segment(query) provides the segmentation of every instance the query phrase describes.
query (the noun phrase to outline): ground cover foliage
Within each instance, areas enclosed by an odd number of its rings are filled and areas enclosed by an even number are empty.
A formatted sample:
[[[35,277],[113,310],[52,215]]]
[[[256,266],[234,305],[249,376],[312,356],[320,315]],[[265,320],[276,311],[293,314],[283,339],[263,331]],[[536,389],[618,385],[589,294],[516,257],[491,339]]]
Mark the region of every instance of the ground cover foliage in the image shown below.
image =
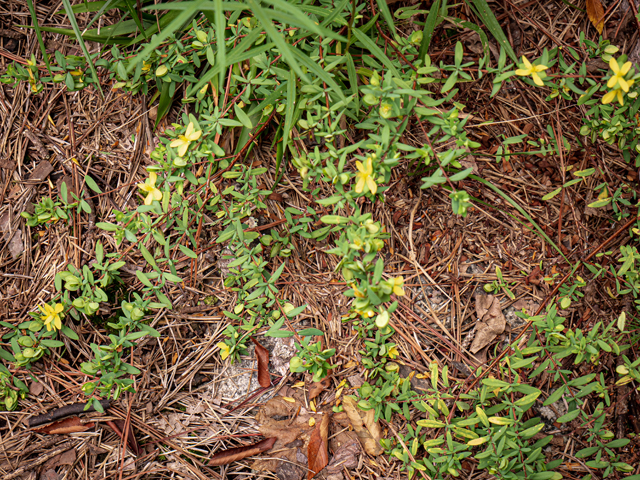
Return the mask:
[[[567,2],[383,2],[196,1],[161,3],[129,0],[40,2],[25,1],[0,6],[0,113],[0,296],[0,376],[2,472],[10,478],[204,478],[253,476],[345,478],[640,478],[637,449],[640,367],[636,351],[639,303],[637,182],[640,163],[640,48],[638,8],[633,3]],[[256,385],[248,381],[230,391],[229,380],[256,376]]]

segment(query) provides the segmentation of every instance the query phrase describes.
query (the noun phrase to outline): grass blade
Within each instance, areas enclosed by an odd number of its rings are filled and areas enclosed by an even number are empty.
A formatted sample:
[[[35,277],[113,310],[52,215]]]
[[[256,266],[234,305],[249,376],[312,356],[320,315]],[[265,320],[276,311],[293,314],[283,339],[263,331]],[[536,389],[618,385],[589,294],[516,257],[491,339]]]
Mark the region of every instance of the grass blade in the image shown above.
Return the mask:
[[[104,98],[104,94],[101,87],[99,78],[93,61],[89,53],[77,23],[71,7],[70,0],[62,0],[65,9],[75,35],[78,41],[92,73],[93,78],[102,98]]]
[[[386,0],[377,0],[379,10],[380,10],[388,26],[391,33],[394,37],[396,36],[395,23],[392,15],[390,11]]]
[[[48,55],[46,51],[46,47],[44,43],[37,17],[34,5],[32,0],[27,0],[29,10],[31,15],[33,26],[35,30],[40,49],[46,66],[50,74],[52,75],[51,68]]]
[[[517,57],[493,12],[491,10],[486,0],[471,0],[472,4],[472,8],[500,45],[505,50],[512,60],[517,62]]]
[[[222,0],[215,0],[215,20],[216,32],[217,54],[217,62],[222,65],[220,66],[219,90],[224,90],[226,59],[226,42],[225,33],[227,25],[226,18],[224,15],[222,8]]]
[[[566,260],[569,265],[573,265],[570,260],[566,257],[562,251],[550,238],[524,209],[510,197],[500,189],[487,180],[472,174],[468,177],[481,183],[495,192],[503,198],[528,220],[538,232],[543,239],[557,251],[559,252],[562,257]],[[518,221],[523,224],[517,217],[513,216]],[[525,225],[527,228],[531,228],[529,226]]]
[[[423,31],[423,37],[419,52],[418,59],[424,60],[426,54],[427,54],[436,26],[441,22],[440,12],[441,0],[435,0],[432,4],[427,17]]]
[[[401,76],[391,61],[375,42],[369,38],[366,34],[362,33],[359,29],[355,28],[354,27],[353,32],[354,36],[373,54],[375,58],[383,63],[396,78],[401,78]]]

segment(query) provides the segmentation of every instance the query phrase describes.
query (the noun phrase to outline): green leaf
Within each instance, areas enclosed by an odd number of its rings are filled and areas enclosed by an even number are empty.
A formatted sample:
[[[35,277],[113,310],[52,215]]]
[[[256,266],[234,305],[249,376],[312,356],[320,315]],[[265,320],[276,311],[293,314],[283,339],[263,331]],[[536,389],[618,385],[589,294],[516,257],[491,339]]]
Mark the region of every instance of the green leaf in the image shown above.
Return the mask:
[[[236,116],[237,120],[241,122],[246,128],[251,129],[253,128],[253,125],[250,119],[246,113],[242,110],[237,103],[234,103],[234,109]]]
[[[450,181],[455,182],[463,180],[473,171],[473,168],[468,168],[466,169],[461,171],[455,174],[449,178]]]
[[[304,336],[322,336],[325,334],[322,331],[314,328],[310,328],[308,329],[304,329],[298,332],[299,335]]]
[[[144,258],[151,267],[157,268],[157,265],[155,260],[148,250],[144,245],[140,244],[139,245],[139,249],[142,254]]]
[[[142,271],[138,270],[136,270],[136,275],[139,280],[143,285],[153,288],[153,285],[147,277]]]
[[[557,195],[562,191],[562,188],[558,188],[547,194],[542,197],[542,200],[545,201],[549,200],[553,198]]]
[[[607,198],[601,199],[594,202],[588,205],[588,207],[593,208],[599,208],[607,205],[611,203],[612,199],[613,198],[609,197]]]
[[[48,339],[42,339],[40,343],[45,346],[51,348],[56,348],[64,346],[64,343],[60,341],[56,340]]]
[[[566,388],[564,385],[562,385],[546,399],[543,403],[544,407],[550,405],[554,403],[560,399],[564,393]]]
[[[72,340],[77,341],[79,340],[79,337],[77,333],[69,327],[65,326],[67,325],[62,325],[61,331],[64,335]]]
[[[578,417],[581,411],[578,409],[576,409],[564,415],[563,415],[556,420],[557,423],[566,423],[571,421]]]
[[[440,22],[442,20],[440,14],[441,0],[435,0],[431,5],[423,30],[423,39],[420,48],[418,58],[422,61],[427,53],[436,27]]]
[[[183,254],[193,259],[197,259],[197,255],[194,251],[183,245],[179,245],[179,249],[181,250]]]

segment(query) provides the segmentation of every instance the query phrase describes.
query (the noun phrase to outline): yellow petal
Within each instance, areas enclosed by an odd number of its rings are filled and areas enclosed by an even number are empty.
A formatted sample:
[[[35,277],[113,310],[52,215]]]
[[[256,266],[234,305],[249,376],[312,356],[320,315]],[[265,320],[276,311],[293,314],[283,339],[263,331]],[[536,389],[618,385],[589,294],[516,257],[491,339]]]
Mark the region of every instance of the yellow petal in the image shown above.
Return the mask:
[[[622,67],[620,70],[620,75],[624,76],[625,75],[628,73],[632,65],[632,63],[630,62],[626,62]]]
[[[199,131],[192,132],[191,134],[187,136],[188,140],[191,141],[195,141],[199,139],[202,133],[203,132],[199,130]]]
[[[161,200],[163,196],[162,192],[158,189],[154,189],[149,193],[152,195],[153,199],[159,201]]]
[[[377,191],[377,185],[375,181],[369,176],[367,176],[366,183],[371,193],[375,195]]]
[[[624,97],[621,89],[618,89],[616,90],[617,94],[617,98],[621,106],[624,106]]]
[[[516,73],[519,76],[527,76],[530,74],[530,70],[518,69],[517,68]]]
[[[47,331],[51,331],[52,329],[52,327],[50,323],[48,323],[46,324],[47,330]]]
[[[604,95],[602,99],[602,104],[608,104],[615,98],[617,90],[611,90]]]
[[[356,166],[357,170],[363,173],[367,173],[366,172],[363,166],[362,162],[358,161],[356,161]]]
[[[180,147],[185,142],[180,138],[176,138],[178,139],[174,139],[170,144],[170,147],[175,148]]]
[[[153,195],[152,190],[146,197],[144,203],[146,205],[151,205],[153,201]]]
[[[154,172],[150,172],[149,175],[149,184],[153,186],[155,185],[157,178],[157,174]]]
[[[60,330],[62,326],[61,320],[59,316],[58,315],[55,319],[55,326],[57,330]]]
[[[190,122],[187,127],[185,134],[185,137],[189,138],[193,131],[194,131],[195,127],[193,123],[194,122]]]
[[[181,157],[183,157],[186,153],[188,149],[189,145],[189,142],[185,142],[179,147],[178,151],[178,155]]]
[[[366,173],[370,175],[373,173],[372,157],[368,157],[366,160]]]
[[[618,77],[617,76],[613,76],[608,80],[607,85],[607,87],[611,89],[614,88],[618,81]]]
[[[620,69],[618,64],[616,60],[612,57],[609,62],[609,65],[612,71],[616,74],[620,73]]]
[[[54,308],[54,312],[57,314],[63,311],[64,308],[62,304],[56,304]]]
[[[522,59],[523,63],[527,69],[531,70],[532,66],[532,65],[524,55],[523,54]]]
[[[405,293],[404,289],[400,286],[394,286],[393,291],[394,294],[398,296],[404,296],[405,294]]]
[[[622,78],[618,78],[618,82],[621,88],[624,92],[628,92],[629,90],[629,86],[628,82],[624,79]]]
[[[365,178],[367,178],[363,175],[360,176],[356,178],[358,178],[358,181],[355,188],[356,193],[362,193],[365,183]]]
[[[47,312],[46,311],[44,307],[42,306],[38,306],[38,307],[42,312],[42,313],[46,315]]]
[[[544,86],[544,83],[540,77],[537,73],[538,72],[532,72],[532,74],[531,75],[533,79],[535,84],[539,86]]]

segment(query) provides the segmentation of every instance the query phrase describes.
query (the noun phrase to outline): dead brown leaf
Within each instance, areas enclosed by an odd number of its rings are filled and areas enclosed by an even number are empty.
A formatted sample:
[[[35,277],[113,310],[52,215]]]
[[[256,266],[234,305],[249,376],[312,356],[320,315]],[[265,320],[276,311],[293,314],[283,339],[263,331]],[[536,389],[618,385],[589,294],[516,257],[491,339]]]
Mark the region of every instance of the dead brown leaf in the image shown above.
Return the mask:
[[[33,428],[32,431],[39,433],[54,435],[52,434],[66,434],[78,432],[83,432],[92,428],[96,425],[91,422],[83,423],[79,417],[75,416],[45,425]]]
[[[257,455],[271,449],[276,442],[277,438],[271,437],[254,444],[242,447],[231,448],[217,453],[212,456],[209,462],[209,466],[215,466],[226,465],[236,461],[238,461],[251,456]]]
[[[129,422],[127,431],[125,436],[125,421],[121,419],[117,419],[112,421],[108,421],[107,423],[118,436],[124,441],[126,436],[126,441],[128,446],[133,453],[137,456],[142,454],[143,452],[136,439],[131,422]]]
[[[329,388],[330,384],[330,377],[326,377],[318,382],[313,382],[309,387],[309,401],[315,398],[319,395],[325,390]]]
[[[325,414],[320,422],[316,424],[315,428],[310,437],[308,447],[308,462],[309,468],[308,479],[312,478],[320,472],[328,463],[328,430],[330,418],[330,414]]]
[[[379,423],[374,418],[374,410],[363,411],[357,406],[357,402],[352,397],[346,396],[343,399],[343,407],[366,453],[375,456],[379,455],[384,452],[379,442],[382,437]]]
[[[470,351],[475,354],[491,343],[499,334],[503,333],[506,326],[506,321],[501,309],[499,300],[494,295],[484,295],[480,294],[476,296],[476,311],[478,318],[475,337],[470,347]]]
[[[334,454],[327,468],[328,473],[336,473],[341,472],[343,468],[352,469],[357,467],[359,460],[359,455],[362,450],[357,435],[352,431],[343,431],[331,440],[331,447]]]
[[[251,337],[251,339],[255,345],[255,351],[258,363],[258,381],[261,387],[266,388],[271,387],[271,380],[268,368],[269,360],[269,351],[258,342],[255,338]]]
[[[586,0],[586,8],[588,17],[591,22],[598,32],[601,35],[603,30],[604,24],[604,9],[602,4],[600,0]]]

